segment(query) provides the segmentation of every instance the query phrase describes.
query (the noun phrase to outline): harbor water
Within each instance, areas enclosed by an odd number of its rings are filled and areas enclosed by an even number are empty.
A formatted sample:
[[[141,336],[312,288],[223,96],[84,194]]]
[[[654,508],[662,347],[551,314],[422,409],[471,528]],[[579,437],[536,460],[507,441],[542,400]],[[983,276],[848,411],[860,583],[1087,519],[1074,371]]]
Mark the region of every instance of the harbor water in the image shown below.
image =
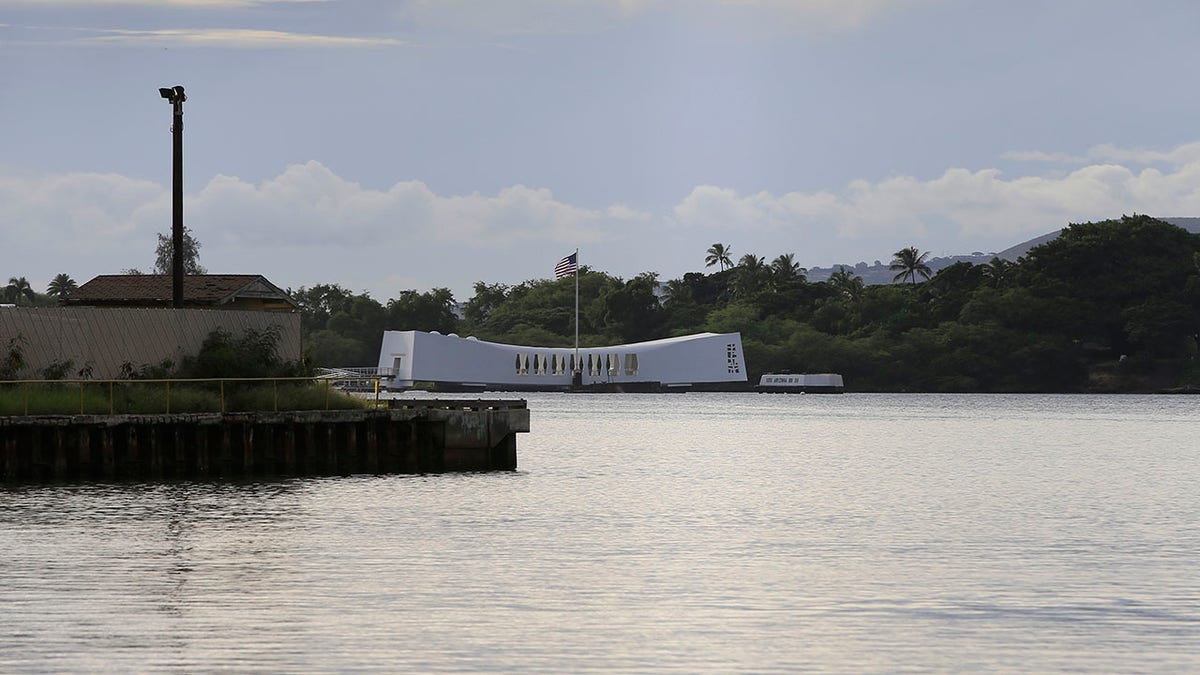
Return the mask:
[[[803,672],[1197,672],[1200,659],[1200,397],[989,395],[528,394],[532,431],[519,437],[517,472],[243,481],[0,486],[0,672],[495,672],[780,673]]]

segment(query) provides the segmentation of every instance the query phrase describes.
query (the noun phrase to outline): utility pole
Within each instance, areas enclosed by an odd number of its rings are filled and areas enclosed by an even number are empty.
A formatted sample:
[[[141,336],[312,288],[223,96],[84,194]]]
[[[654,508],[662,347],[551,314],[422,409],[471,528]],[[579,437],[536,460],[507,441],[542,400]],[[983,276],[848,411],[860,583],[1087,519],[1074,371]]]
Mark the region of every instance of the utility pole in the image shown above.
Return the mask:
[[[172,287],[173,307],[178,309],[183,307],[184,248],[183,241],[183,102],[187,100],[183,86],[177,85],[172,88],[159,88],[160,95],[173,105],[173,210],[172,233]]]

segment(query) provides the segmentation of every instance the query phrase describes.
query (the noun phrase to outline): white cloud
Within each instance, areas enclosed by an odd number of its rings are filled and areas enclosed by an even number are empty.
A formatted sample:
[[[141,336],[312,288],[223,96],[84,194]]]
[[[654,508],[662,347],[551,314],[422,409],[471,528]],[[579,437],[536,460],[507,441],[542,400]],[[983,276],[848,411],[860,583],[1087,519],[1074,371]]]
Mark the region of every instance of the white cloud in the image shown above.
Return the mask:
[[[1087,161],[1087,157],[1083,156],[1071,155],[1067,153],[1035,151],[1009,151],[1002,154],[1002,158],[1008,160],[1022,162],[1037,162],[1067,164],[1080,164]]]
[[[233,8],[275,4],[292,4],[325,2],[329,0],[0,0],[0,7],[9,6],[35,6],[42,8],[61,6],[65,7],[82,6],[136,6],[161,7],[166,6],[204,8]]]
[[[756,10],[760,16],[776,21],[781,20],[793,22],[797,25],[815,25],[824,27],[847,28],[858,27],[887,12],[895,11],[919,4],[929,4],[929,0],[718,0],[723,6]]]
[[[875,181],[857,180],[839,190],[741,194],[724,186],[698,185],[667,213],[649,213],[619,203],[593,208],[561,201],[547,188],[514,185],[492,194],[441,195],[417,180],[375,189],[347,180],[319,162],[291,165],[273,179],[252,183],[230,176],[217,176],[186,196],[185,219],[201,241],[201,261],[213,272],[262,273],[284,287],[334,282],[387,299],[403,288],[446,286],[465,298],[475,280],[509,283],[549,276],[554,261],[579,246],[588,264],[625,277],[650,269],[669,279],[702,267],[702,253],[714,240],[733,244],[737,251],[796,252],[804,267],[883,257],[900,246],[916,245],[940,255],[1003,248],[1076,222],[1104,219],[1135,212],[1163,216],[1200,215],[1200,158],[1174,167],[1133,169],[1116,163],[1096,163],[1056,176],[1025,175],[1007,179],[997,170],[952,168],[930,179],[899,175]],[[0,168],[0,250],[6,254],[0,274],[27,276],[39,288],[60,271],[82,280],[128,267],[150,268],[157,233],[170,230],[170,186],[113,174],[79,173],[31,176]],[[1189,145],[1162,152],[1163,157],[1186,158]]]
[[[122,45],[177,47],[263,48],[363,47],[398,46],[402,42],[389,38],[369,38],[297,33],[269,30],[239,29],[166,29],[162,30],[116,30],[96,31],[103,34],[81,40],[88,43]]]
[[[1200,157],[1167,173],[1150,167],[1137,172],[1116,164],[1092,164],[1058,177],[1027,176],[1005,180],[995,168],[975,171],[956,168],[928,181],[902,175],[875,182],[857,180],[837,194],[831,192],[737,195],[733,190],[701,185],[675,207],[673,216],[678,226],[713,231],[769,232],[785,227],[815,235],[832,230],[838,238],[852,240],[897,237],[948,239],[978,237],[1007,238],[1016,244],[1022,237],[1050,232],[1069,223],[1109,218],[1133,212],[1163,215],[1200,214]],[[1184,146],[1164,155],[1177,158],[1189,156]]]
[[[723,26],[755,26],[773,29],[855,28],[885,13],[942,0],[570,0],[512,0],[482,3],[475,0],[413,0],[405,5],[401,13],[404,18],[421,26],[499,34],[514,34],[589,31],[602,30],[620,21],[648,14],[660,13],[669,15],[674,19],[693,19],[712,20]]]
[[[1002,154],[1003,159],[1021,162],[1038,162],[1081,165],[1091,162],[1105,162],[1139,164],[1164,164],[1179,166],[1200,161],[1200,142],[1186,144],[1164,151],[1139,148],[1121,148],[1108,144],[1100,144],[1089,148],[1084,155],[1075,155],[1059,152],[1047,152],[1035,150],[1025,151],[1010,151]]]
[[[613,246],[653,218],[619,203],[600,210],[580,207],[557,200],[549,189],[514,185],[495,194],[437,195],[420,181],[400,182],[385,190],[370,189],[343,178],[316,161],[290,166],[277,177],[255,185],[231,176],[217,176],[185,199],[185,221],[201,242],[201,262],[213,272],[260,272],[282,285],[294,286],[332,281],[384,296],[399,289],[384,285],[390,279],[412,279],[413,287],[452,286],[462,290],[478,279],[513,281],[546,275],[545,261],[556,262],[563,252],[580,245]],[[0,273],[24,275],[33,280],[65,271],[80,280],[134,266],[146,271],[152,264],[156,233],[169,231],[171,218],[170,187],[117,175],[83,174],[24,176],[0,170],[0,250],[17,252]]]
[[[1096,160],[1142,164],[1151,164],[1162,163],[1179,166],[1200,161],[1200,142],[1182,145],[1167,151],[1159,151],[1143,149],[1124,149],[1105,144],[1095,146],[1088,151],[1088,158]]]
[[[581,208],[556,200],[550,190],[517,185],[503,189],[495,195],[440,196],[418,181],[398,182],[385,191],[368,189],[342,178],[317,161],[288,167],[282,175],[255,186],[234,177],[216,176],[188,204],[189,222],[201,223],[233,246],[259,246],[286,240],[289,244],[351,248],[392,240],[399,236],[410,241],[440,241],[467,248],[508,249],[536,241],[562,244],[599,239],[597,225],[613,220],[635,222],[645,216],[620,205],[603,211]]]
[[[19,251],[21,242],[40,246],[60,244],[83,250],[101,247],[107,238],[124,236],[136,228],[139,214],[163,198],[163,189],[155,183],[114,174],[84,173],[31,176],[0,171],[0,250]]]

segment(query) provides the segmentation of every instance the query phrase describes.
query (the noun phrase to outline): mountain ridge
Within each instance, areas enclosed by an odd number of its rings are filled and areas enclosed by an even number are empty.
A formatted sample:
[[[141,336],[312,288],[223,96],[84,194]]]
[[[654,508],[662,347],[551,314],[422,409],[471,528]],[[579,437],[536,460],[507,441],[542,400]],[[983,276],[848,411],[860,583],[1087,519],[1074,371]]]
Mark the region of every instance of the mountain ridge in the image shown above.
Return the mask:
[[[975,252],[968,254],[929,258],[926,262],[934,274],[943,269],[959,262],[967,262],[973,264],[986,264],[996,257],[1014,262],[1034,247],[1051,241],[1061,234],[1061,229],[1022,242],[996,253]],[[815,267],[809,269],[806,276],[810,282],[826,281],[832,273],[843,267],[850,269],[868,285],[884,285],[893,283],[895,273],[889,269],[889,264],[876,260],[872,265],[862,262],[851,264],[835,264],[829,268]],[[1200,217],[1162,217],[1157,219],[1172,224],[1195,234],[1200,234]]]

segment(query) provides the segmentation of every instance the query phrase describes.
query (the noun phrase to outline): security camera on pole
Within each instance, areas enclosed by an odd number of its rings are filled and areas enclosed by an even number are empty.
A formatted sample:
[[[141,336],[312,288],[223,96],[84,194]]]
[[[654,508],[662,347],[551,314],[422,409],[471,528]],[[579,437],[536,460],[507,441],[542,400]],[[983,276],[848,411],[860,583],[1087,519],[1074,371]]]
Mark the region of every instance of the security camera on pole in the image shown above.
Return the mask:
[[[160,95],[173,105],[173,211],[172,234],[173,251],[172,260],[172,282],[173,308],[183,308],[183,287],[184,265],[183,240],[183,166],[182,162],[183,146],[183,102],[187,100],[183,86],[177,85],[172,88],[159,88]]]

